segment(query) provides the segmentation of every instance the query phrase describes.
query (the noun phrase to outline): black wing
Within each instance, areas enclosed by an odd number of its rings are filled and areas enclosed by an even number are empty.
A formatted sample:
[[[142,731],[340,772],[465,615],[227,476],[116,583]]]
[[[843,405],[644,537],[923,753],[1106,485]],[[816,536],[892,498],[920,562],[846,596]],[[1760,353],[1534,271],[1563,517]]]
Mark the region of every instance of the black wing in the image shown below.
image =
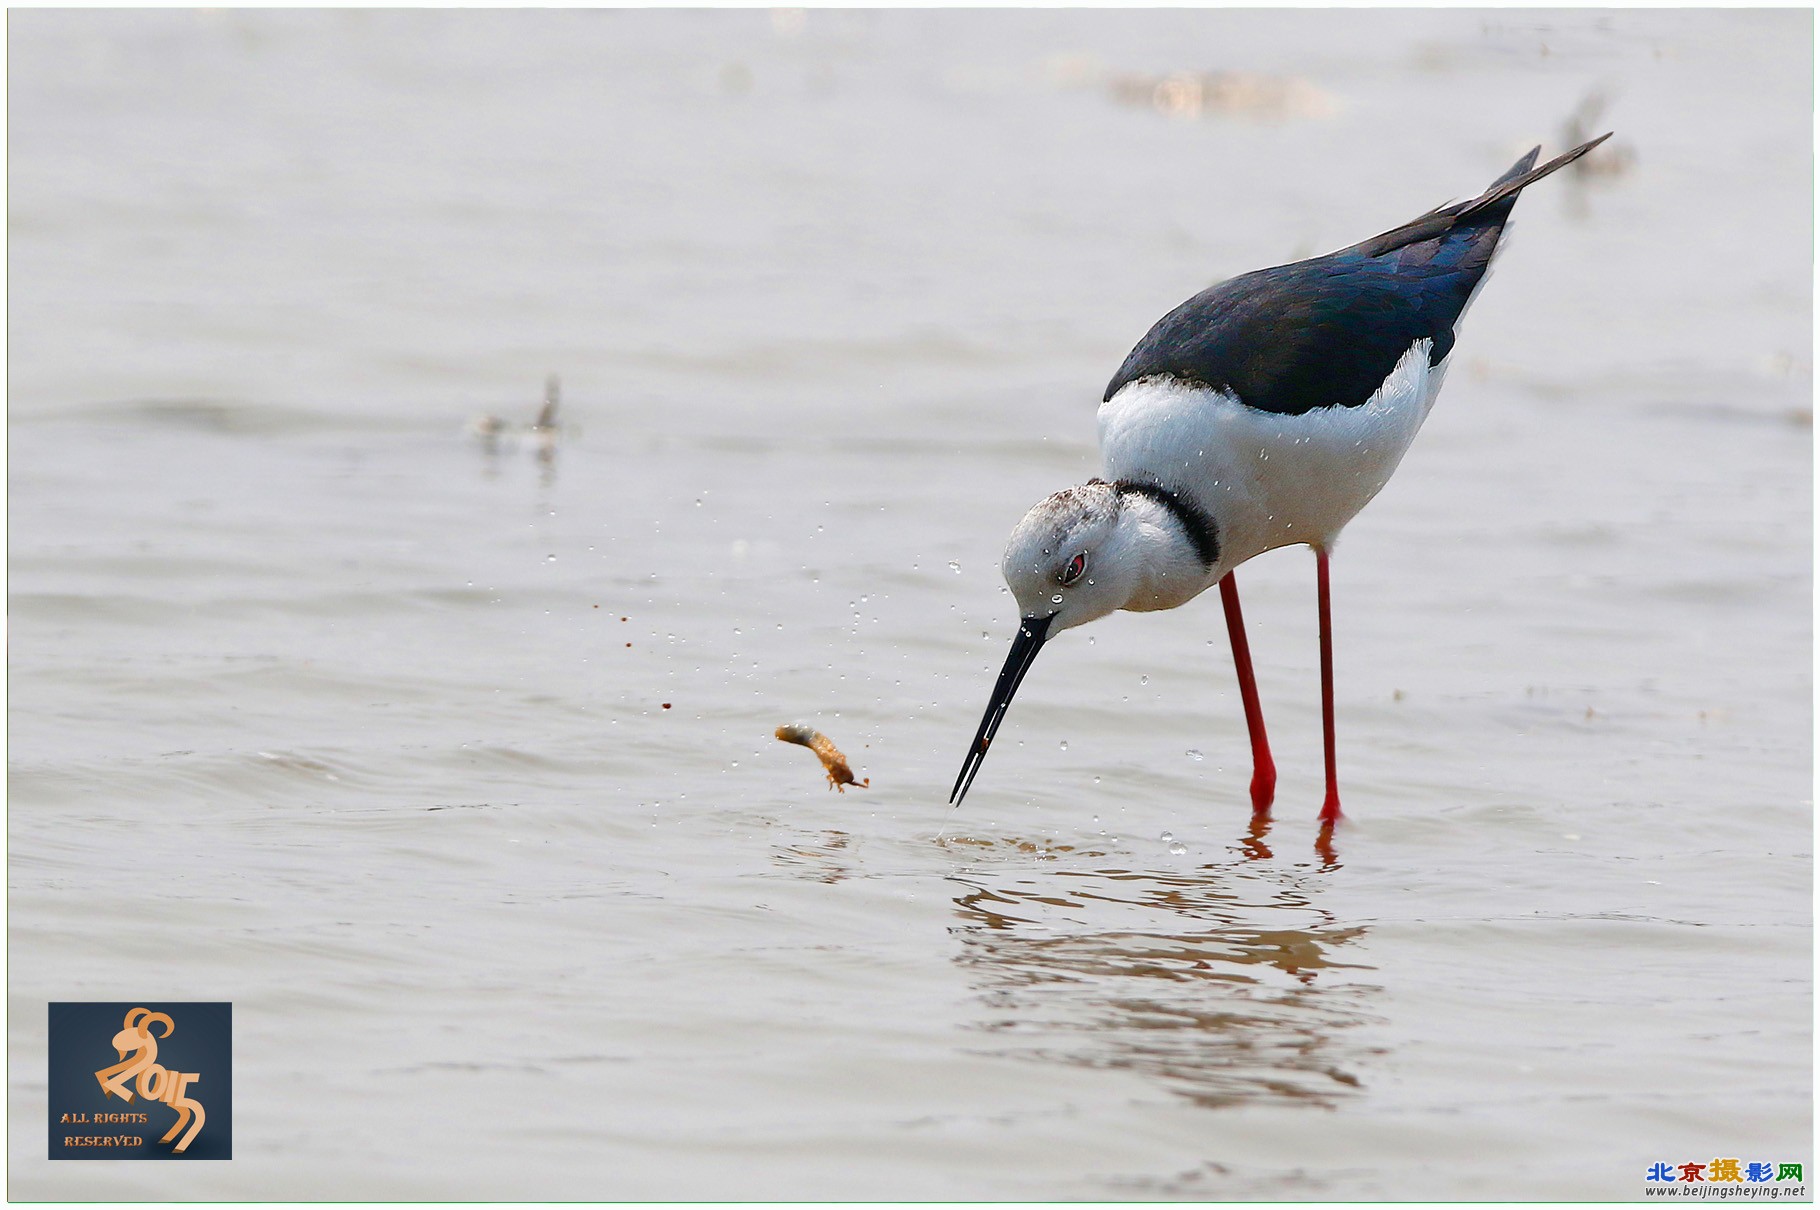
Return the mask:
[[[1378,390],[1403,355],[1419,340],[1431,339],[1430,362],[1437,365],[1453,348],[1455,323],[1486,270],[1516,197],[1523,188],[1575,160],[1608,136],[1591,141],[1536,169],[1537,147],[1478,198],[1437,209],[1391,231],[1326,256],[1249,273],[1210,288],[1169,312],[1134,348],[1106,389],[1105,400],[1130,382],[1159,375],[1234,393],[1246,406],[1294,415],[1325,406],[1361,406]]]

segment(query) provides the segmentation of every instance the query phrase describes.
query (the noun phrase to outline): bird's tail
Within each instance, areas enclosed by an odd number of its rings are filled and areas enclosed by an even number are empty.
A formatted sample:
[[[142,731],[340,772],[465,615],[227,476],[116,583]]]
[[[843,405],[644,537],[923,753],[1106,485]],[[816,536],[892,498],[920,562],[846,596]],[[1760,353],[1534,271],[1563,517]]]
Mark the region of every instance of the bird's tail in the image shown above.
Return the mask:
[[[1458,206],[1445,208],[1443,213],[1450,212],[1457,218],[1463,218],[1481,212],[1578,159],[1611,137],[1612,132],[1608,132],[1582,144],[1538,167],[1532,167],[1541,149],[1539,145],[1533,149],[1502,176],[1482,195]]]
[[[1354,249],[1370,257],[1381,256],[1412,244],[1439,237],[1463,224],[1478,226],[1499,224],[1514,203],[1515,196],[1530,185],[1578,159],[1609,138],[1612,132],[1607,132],[1537,167],[1533,166],[1540,151],[1540,146],[1531,150],[1482,194],[1467,201],[1443,206],[1399,227],[1356,245]]]

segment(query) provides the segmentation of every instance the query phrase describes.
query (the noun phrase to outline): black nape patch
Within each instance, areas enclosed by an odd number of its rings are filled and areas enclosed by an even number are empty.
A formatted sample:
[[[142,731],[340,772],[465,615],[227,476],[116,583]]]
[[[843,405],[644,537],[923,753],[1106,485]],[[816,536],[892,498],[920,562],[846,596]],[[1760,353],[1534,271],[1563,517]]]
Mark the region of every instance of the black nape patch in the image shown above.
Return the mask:
[[[1127,480],[1120,480],[1111,485],[1120,492],[1144,496],[1154,501],[1172,513],[1182,525],[1204,566],[1210,568],[1218,561],[1220,550],[1217,527],[1211,516],[1197,505],[1174,491],[1153,483]]]

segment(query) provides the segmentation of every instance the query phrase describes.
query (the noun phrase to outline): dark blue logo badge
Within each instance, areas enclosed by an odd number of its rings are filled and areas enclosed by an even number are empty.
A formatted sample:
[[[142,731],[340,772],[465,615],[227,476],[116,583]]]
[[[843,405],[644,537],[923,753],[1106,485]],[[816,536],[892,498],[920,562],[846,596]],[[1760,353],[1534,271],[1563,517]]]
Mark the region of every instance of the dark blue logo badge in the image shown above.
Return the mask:
[[[49,1159],[231,1159],[232,1016],[230,1003],[144,1002],[49,1004]]]

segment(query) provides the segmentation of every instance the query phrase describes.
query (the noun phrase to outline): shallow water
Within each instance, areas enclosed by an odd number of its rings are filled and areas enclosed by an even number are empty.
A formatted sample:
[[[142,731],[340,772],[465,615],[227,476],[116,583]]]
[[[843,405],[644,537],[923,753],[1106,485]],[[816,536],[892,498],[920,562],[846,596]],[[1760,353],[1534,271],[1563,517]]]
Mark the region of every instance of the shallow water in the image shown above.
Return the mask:
[[[1811,1164],[1811,17],[1808,13],[1104,12],[141,13],[24,10],[10,15],[10,1152],[12,1197],[1077,1198],[1637,1198],[1648,1165],[1732,1155]],[[1112,619],[1056,641],[1032,673],[963,809],[945,799],[1016,619],[995,567],[1009,527],[1039,495],[1092,474],[1098,390],[1153,318],[1217,277],[1349,242],[1480,187],[1600,88],[1622,173],[1556,178],[1529,195],[1426,433],[1335,554],[1344,825],[1323,852],[1312,559],[1277,551],[1239,573],[1281,776],[1276,824],[1248,828],[1245,736],[1217,605]],[[139,997],[235,1002],[236,1158],[202,1167],[45,1161],[45,1002]],[[562,375],[562,433],[550,447],[518,431],[491,449],[462,426],[486,411],[526,425],[548,372]],[[830,794],[811,754],[770,737],[799,718],[832,735],[871,787]],[[1175,73],[1258,72],[1237,89]]]

